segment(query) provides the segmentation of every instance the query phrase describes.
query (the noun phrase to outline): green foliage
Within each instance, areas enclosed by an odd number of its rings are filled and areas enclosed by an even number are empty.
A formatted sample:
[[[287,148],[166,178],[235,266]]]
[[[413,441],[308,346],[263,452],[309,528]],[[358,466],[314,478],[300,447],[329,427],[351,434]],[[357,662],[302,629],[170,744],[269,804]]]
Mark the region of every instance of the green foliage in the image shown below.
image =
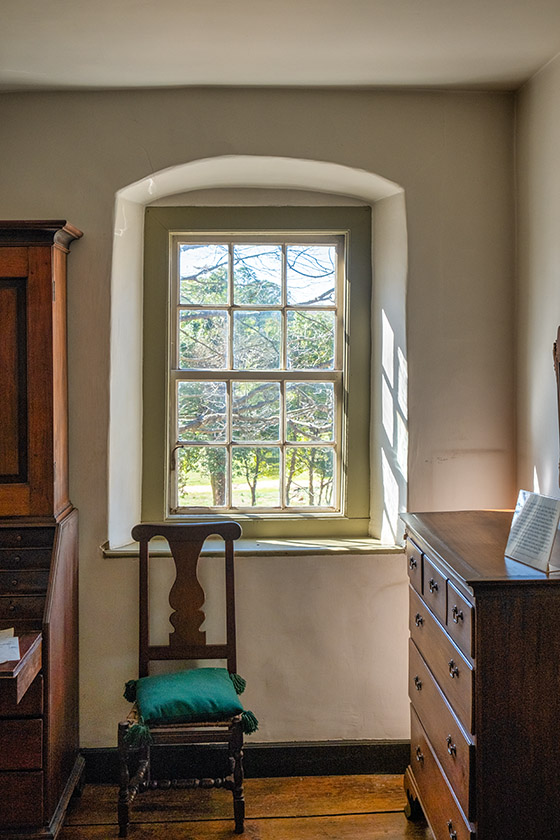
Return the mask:
[[[235,245],[233,261],[233,295],[236,306],[270,306],[267,310],[233,310],[233,370],[271,370],[271,381],[234,379],[231,388],[231,441],[249,445],[232,447],[231,466],[234,506],[279,506],[280,427],[280,386],[273,373],[280,368],[282,354],[281,265],[282,255],[280,246]],[[200,443],[226,441],[227,420],[225,382],[207,380],[180,381],[177,396],[178,438],[185,446],[177,453],[176,466],[180,506],[202,506],[221,507],[226,505],[227,457],[226,446],[207,446]],[[287,501],[290,507],[311,507],[332,505],[334,464],[334,394],[332,382],[302,381],[285,383],[286,439],[291,445],[285,448]],[[211,307],[228,303],[228,261],[225,246],[200,246],[184,256],[188,272],[180,281],[181,310],[179,328],[179,362],[181,369],[218,370],[227,366],[228,318],[225,312]],[[303,300],[299,309],[287,312],[287,345],[285,353],[288,368],[300,370],[333,369],[335,313],[306,308]],[[318,306],[321,276],[332,278],[332,267],[319,266],[308,281]],[[304,263],[305,248],[298,250],[298,267],[320,265],[311,246],[308,263]],[[322,298],[332,299],[332,290],[327,286]],[[329,446],[305,446],[311,442],[326,442]],[[297,294],[305,294],[305,284]]]

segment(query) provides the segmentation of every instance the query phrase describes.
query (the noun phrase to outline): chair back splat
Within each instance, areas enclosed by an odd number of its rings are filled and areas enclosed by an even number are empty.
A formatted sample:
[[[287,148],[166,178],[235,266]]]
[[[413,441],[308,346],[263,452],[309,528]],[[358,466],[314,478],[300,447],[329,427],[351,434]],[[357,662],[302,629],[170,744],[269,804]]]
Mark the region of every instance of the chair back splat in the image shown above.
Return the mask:
[[[233,543],[242,533],[238,523],[231,521],[219,521],[210,523],[168,524],[139,524],[132,529],[132,537],[140,543],[139,604],[139,677],[148,676],[150,662],[160,660],[190,660],[203,659],[226,660],[228,670],[233,674],[236,670],[236,634],[235,615]],[[205,617],[202,607],[206,596],[197,576],[199,556],[205,540],[212,535],[221,536],[225,543],[226,633],[225,644],[206,644],[206,634],[200,629]],[[169,618],[174,630],[169,635],[169,645],[149,645],[149,595],[148,591],[149,541],[158,536],[167,539],[176,569],[176,578],[169,594],[169,603],[174,611]]]

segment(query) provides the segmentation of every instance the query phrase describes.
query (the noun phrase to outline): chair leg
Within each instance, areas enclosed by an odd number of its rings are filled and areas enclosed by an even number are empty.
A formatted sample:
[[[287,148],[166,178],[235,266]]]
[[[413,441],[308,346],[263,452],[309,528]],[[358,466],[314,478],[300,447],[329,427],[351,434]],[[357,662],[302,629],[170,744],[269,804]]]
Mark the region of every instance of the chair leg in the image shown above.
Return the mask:
[[[235,826],[235,833],[240,834],[244,832],[245,807],[243,784],[244,780],[243,757],[243,733],[240,721],[232,724],[230,733],[229,748],[230,762],[232,767],[233,785],[232,789]]]
[[[119,765],[120,784],[118,798],[118,815],[119,837],[127,837],[130,818],[130,794],[129,789],[130,777],[128,759],[129,750],[124,738],[130,725],[125,721],[118,724],[118,743]]]

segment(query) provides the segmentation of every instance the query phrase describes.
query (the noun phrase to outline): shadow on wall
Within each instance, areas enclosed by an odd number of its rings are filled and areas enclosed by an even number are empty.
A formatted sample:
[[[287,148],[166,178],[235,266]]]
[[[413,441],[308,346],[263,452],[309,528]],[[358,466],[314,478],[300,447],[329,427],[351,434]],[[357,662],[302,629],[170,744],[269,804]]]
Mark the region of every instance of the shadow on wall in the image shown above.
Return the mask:
[[[405,310],[406,304],[407,241],[404,193],[401,187],[373,173],[327,162],[272,157],[228,156],[195,161],[161,171],[122,189],[116,194],[111,299],[111,361],[108,512],[110,547],[128,544],[132,526],[141,519],[141,455],[143,232],[144,208],[158,199],[190,191],[221,188],[252,188],[312,191],[349,197],[372,204],[373,225],[372,370],[370,535],[389,543],[400,542],[398,514],[406,509],[408,444]]]

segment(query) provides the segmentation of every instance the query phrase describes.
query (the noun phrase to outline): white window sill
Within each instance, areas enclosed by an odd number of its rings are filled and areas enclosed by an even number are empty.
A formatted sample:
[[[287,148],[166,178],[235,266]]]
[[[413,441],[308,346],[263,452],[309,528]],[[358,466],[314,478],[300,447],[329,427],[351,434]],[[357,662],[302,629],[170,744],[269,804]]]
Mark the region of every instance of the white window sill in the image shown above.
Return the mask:
[[[264,556],[327,555],[384,554],[402,554],[405,547],[393,544],[387,544],[373,538],[323,538],[295,539],[271,538],[255,540],[241,538],[234,543],[236,556],[245,556],[260,555]],[[121,547],[109,548],[107,543],[101,546],[104,558],[138,557],[138,543],[132,542]],[[202,550],[202,554],[211,556],[223,554],[223,541],[219,538],[208,538]],[[156,538],[151,542],[150,553],[155,556],[171,556],[167,543],[164,539]]]

